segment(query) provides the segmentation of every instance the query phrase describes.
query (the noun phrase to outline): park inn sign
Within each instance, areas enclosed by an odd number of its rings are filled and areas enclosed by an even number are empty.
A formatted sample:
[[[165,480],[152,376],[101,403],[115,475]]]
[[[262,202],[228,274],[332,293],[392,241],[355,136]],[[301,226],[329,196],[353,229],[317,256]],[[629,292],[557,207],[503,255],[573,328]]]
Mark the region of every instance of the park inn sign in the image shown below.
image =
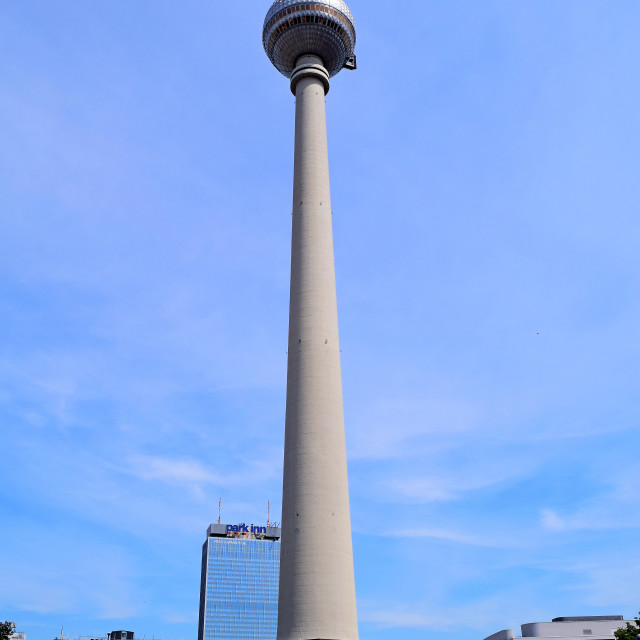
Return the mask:
[[[252,524],[248,525],[244,523],[233,525],[222,523],[210,525],[207,532],[208,537],[233,538],[246,538],[251,539],[253,538],[275,540],[279,540],[281,536],[281,531],[279,527],[275,527],[270,524],[266,526],[260,526]]]
[[[255,526],[252,523],[249,527],[244,523],[236,525],[226,525],[226,533],[229,534],[236,533],[241,534],[245,533],[247,534],[251,533],[256,534],[267,534],[267,527]]]

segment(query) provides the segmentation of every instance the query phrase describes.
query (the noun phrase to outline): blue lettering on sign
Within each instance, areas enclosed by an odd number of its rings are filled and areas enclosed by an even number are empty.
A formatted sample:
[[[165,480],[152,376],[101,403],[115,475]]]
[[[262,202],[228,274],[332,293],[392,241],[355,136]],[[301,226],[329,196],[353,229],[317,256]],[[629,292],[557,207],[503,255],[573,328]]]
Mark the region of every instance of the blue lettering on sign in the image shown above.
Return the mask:
[[[236,525],[226,525],[226,534],[235,533],[241,533],[267,534],[267,527],[256,526],[252,525],[248,526],[244,523]]]

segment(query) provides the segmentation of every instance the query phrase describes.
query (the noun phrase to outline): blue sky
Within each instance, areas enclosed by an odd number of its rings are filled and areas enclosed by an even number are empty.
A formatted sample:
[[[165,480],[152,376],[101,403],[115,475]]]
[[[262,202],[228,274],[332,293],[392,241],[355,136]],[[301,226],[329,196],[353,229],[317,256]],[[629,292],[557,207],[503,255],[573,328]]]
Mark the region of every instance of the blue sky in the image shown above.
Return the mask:
[[[484,0],[380,2],[351,0],[358,27],[358,71],[336,76],[327,100],[344,390],[361,640],[468,640],[557,615],[635,614],[640,606],[640,435],[640,321],[639,39],[640,5],[634,0]],[[0,496],[0,618],[14,619],[30,640],[50,640],[60,632],[91,635],[125,627],[147,636],[193,640],[196,634],[201,544],[223,497],[223,521],[264,522],[269,498],[274,521],[280,509],[286,356],[294,102],[285,79],[272,68],[261,49],[260,31],[269,2],[234,3],[221,10],[219,2],[6,0],[0,4]]]

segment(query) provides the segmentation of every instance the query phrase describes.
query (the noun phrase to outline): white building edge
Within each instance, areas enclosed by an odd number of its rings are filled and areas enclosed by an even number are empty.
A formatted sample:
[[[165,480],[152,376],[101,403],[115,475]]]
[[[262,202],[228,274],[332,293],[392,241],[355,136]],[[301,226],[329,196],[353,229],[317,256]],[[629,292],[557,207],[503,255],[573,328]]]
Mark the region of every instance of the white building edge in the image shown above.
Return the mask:
[[[571,640],[613,640],[615,631],[626,626],[626,622],[621,615],[606,616],[563,617],[555,618],[550,622],[534,622],[521,625],[522,638],[535,638]],[[505,629],[489,636],[484,640],[513,640],[517,637],[513,629]],[[629,621],[632,625],[635,621]]]

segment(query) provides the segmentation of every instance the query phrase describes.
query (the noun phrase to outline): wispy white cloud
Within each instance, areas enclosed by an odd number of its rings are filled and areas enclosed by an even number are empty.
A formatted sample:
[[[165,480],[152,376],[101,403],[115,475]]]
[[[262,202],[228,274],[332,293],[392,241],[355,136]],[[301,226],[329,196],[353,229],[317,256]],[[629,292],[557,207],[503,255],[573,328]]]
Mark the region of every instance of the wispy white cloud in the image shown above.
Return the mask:
[[[640,468],[625,463],[616,468],[609,469],[604,477],[604,485],[598,493],[581,501],[572,508],[563,510],[547,508],[541,510],[540,519],[542,526],[549,531],[558,533],[585,530],[595,531],[600,530],[633,529],[640,527]]]
[[[384,628],[393,628],[400,629],[404,628],[419,629],[435,629],[450,628],[452,625],[451,621],[448,622],[442,615],[429,615],[415,611],[387,610],[379,610],[366,613],[360,615],[361,621],[375,623]]]
[[[349,423],[349,454],[351,459],[399,459],[407,456],[418,455],[447,446],[454,434],[459,435],[471,429],[475,423],[474,409],[458,399],[446,399],[442,397],[426,396],[421,391],[409,396],[406,392],[398,395],[388,393],[384,396],[373,400],[369,399],[362,403],[361,410],[355,417],[355,423]]]
[[[140,455],[131,457],[127,470],[129,474],[144,480],[157,480],[172,484],[205,485],[209,484],[222,485],[230,483],[232,480],[223,476],[214,474],[199,461],[194,459],[174,459]]]
[[[168,622],[172,624],[178,624],[189,623],[193,624],[198,618],[198,610],[196,609],[189,613],[169,612],[166,613],[164,619]]]
[[[617,613],[624,606],[625,613],[631,611],[635,613],[639,607],[640,597],[640,586],[637,579],[637,568],[640,557],[636,552],[622,563],[612,558],[609,563],[596,562],[591,566],[584,567],[581,572],[584,577],[584,582],[576,586],[576,590],[583,593],[587,604],[594,607],[606,607],[616,608]]]
[[[531,594],[528,589],[515,585],[512,591],[501,589],[494,595],[475,599],[463,605],[441,604],[441,597],[436,597],[436,602],[421,601],[410,604],[398,604],[392,607],[379,603],[365,602],[359,613],[360,619],[364,622],[388,629],[420,629],[446,632],[455,629],[473,630],[477,631],[481,630],[492,629],[491,633],[503,629],[511,621],[527,622],[534,618],[540,610],[538,603],[531,599]],[[513,595],[515,589],[525,600],[518,604]]]
[[[38,531],[24,531],[21,542],[11,555],[6,548],[0,555],[4,569],[11,578],[0,581],[0,599],[4,604],[22,611],[44,614],[65,612],[76,613],[89,610],[98,619],[128,618],[141,612],[142,598],[137,586],[137,574],[127,553],[118,547],[101,542],[100,546],[88,544],[73,528],[66,529],[57,526],[47,529],[47,544],[42,546]]]
[[[547,463],[549,454],[542,451],[542,455],[531,455],[531,450],[526,450],[511,443],[503,443],[496,439],[482,438],[481,434],[474,433],[457,442],[451,441],[448,436],[434,436],[431,448],[422,451],[420,455],[409,454],[403,457],[401,463],[395,460],[358,462],[360,472],[368,481],[355,486],[357,491],[365,493],[368,497],[389,503],[433,505],[455,503],[463,504],[474,496],[484,498],[502,491],[508,491],[519,483],[535,478],[538,471]]]
[[[505,539],[500,540],[486,536],[458,532],[444,529],[430,528],[403,528],[397,531],[390,531],[380,534],[388,537],[399,538],[423,538],[448,541],[465,545],[484,547],[497,547],[501,548],[505,546]]]
[[[469,493],[513,482],[529,475],[536,466],[535,462],[520,465],[510,464],[498,466],[491,460],[484,461],[479,460],[472,464],[461,465],[455,470],[438,465],[432,471],[432,475],[422,476],[413,474],[392,480],[390,488],[398,495],[421,502],[443,502],[457,500]]]

